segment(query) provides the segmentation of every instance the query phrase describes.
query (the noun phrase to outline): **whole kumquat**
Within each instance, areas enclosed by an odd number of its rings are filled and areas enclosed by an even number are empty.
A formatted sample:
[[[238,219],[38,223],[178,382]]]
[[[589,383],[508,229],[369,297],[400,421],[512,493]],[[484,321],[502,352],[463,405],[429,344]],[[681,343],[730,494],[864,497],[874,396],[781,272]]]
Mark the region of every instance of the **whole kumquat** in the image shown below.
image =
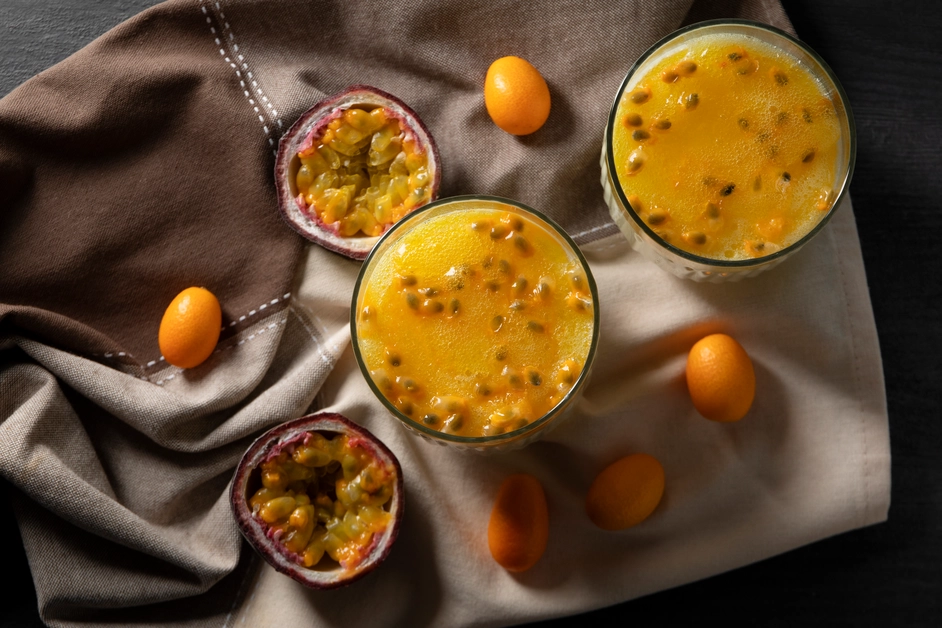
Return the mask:
[[[544,491],[540,483],[535,477],[525,474],[511,475],[504,480],[498,492],[488,525],[488,542],[490,551],[495,561],[507,570],[513,572],[521,572],[529,569],[542,557],[548,542],[548,510]]]
[[[707,419],[722,422],[732,422],[740,420],[748,413],[755,396],[755,375],[752,362],[745,350],[737,341],[725,334],[713,334],[702,339],[693,346],[689,354],[686,369],[687,386],[694,405],[698,412]]]
[[[537,69],[524,59],[514,56],[507,56],[494,61],[487,71],[484,88],[485,105],[490,116],[496,125],[507,133],[514,135],[528,135],[542,127],[550,114],[550,93],[547,83]]]
[[[659,461],[648,454],[638,453],[621,458],[604,469],[595,479],[590,487],[586,501],[586,510],[589,517],[599,528],[612,531],[620,530],[639,524],[652,514],[662,499],[665,485],[665,476],[663,468]]]
[[[185,289],[175,297],[164,314],[160,325],[158,339],[160,350],[166,361],[172,365],[183,368],[192,368],[204,362],[212,353],[218,341],[221,329],[222,319],[219,301],[209,290],[199,287],[193,287]]]

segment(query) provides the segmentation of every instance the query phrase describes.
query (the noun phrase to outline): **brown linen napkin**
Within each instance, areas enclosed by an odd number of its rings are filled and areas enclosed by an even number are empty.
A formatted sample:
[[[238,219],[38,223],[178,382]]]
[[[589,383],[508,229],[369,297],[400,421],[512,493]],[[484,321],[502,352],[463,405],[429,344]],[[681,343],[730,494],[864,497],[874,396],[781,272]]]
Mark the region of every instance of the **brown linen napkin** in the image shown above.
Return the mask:
[[[326,618],[345,623],[332,607],[365,589],[351,589],[335,598],[313,595],[267,569],[236,569],[250,562],[229,514],[225,489],[235,463],[254,435],[315,405],[333,405],[380,434],[403,460],[411,501],[401,550],[364,585],[394,598],[402,575],[412,573],[435,592],[426,603],[418,590],[400,598],[415,611],[397,616],[414,624],[474,624],[476,598],[461,587],[501,582],[504,595],[492,595],[485,616],[496,625],[599,606],[655,589],[573,583],[581,596],[553,596],[565,578],[549,563],[541,586],[509,588],[474,541],[462,554],[421,546],[422,537],[451,541],[447,526],[458,526],[473,538],[483,529],[476,518],[505,470],[516,465],[546,476],[548,453],[581,463],[580,477],[559,478],[548,488],[573,503],[597,461],[647,436],[548,443],[494,465],[432,453],[388,421],[350,365],[347,322],[350,282],[358,264],[304,243],[278,218],[272,179],[273,148],[284,128],[319,98],[354,83],[370,83],[402,98],[418,111],[438,141],[444,163],[443,196],[475,192],[511,196],[551,214],[583,244],[600,240],[599,269],[618,308],[635,298],[678,313],[678,319],[625,318],[601,305],[613,346],[643,348],[688,326],[695,316],[727,317],[755,292],[803,278],[788,271],[735,288],[700,288],[668,277],[604,238],[616,231],[605,211],[598,179],[602,129],[615,89],[635,58],[651,43],[684,23],[715,17],[746,17],[789,28],[778,2],[626,2],[600,6],[539,2],[447,3],[418,0],[391,5],[180,0],[146,11],[0,100],[0,473],[19,490],[15,504],[44,620],[51,625],[114,624],[217,626],[266,619],[264,609],[294,618],[313,603]],[[871,449],[859,461],[873,475],[865,489],[841,474],[835,477],[863,494],[857,501],[836,502],[816,528],[813,511],[802,510],[785,541],[676,569],[651,582],[662,588],[885,517],[888,481],[878,351],[849,205],[843,211],[850,224],[831,237],[843,246],[820,246],[809,269],[831,269],[847,249],[848,274],[824,273],[807,309],[792,313],[841,349],[840,358],[788,378],[793,384],[836,367],[841,374],[810,408],[830,410],[852,390],[880,397],[860,402]],[[489,62],[508,53],[529,58],[548,78],[554,107],[546,128],[527,138],[511,138],[494,127],[483,108],[480,85]],[[201,367],[183,372],[160,361],[155,334],[163,310],[176,293],[191,285],[205,285],[221,298],[225,329],[218,351]],[[596,399],[598,421],[652,411],[651,399]],[[597,368],[602,383],[640,365],[613,361]],[[683,400],[668,380],[653,379],[657,399]],[[829,469],[826,455],[853,449],[852,441],[821,453],[814,468]],[[630,540],[620,537],[613,568],[624,568]],[[764,434],[738,437],[753,456]],[[562,532],[585,532],[568,509]],[[676,513],[698,512],[679,493]],[[340,364],[321,400],[314,399],[339,359]],[[734,448],[710,463],[721,466],[739,451]],[[772,490],[766,500],[786,499],[789,491]],[[857,418],[849,409],[830,428]],[[585,542],[597,550],[603,541],[590,535]],[[779,361],[774,345],[765,363]]]

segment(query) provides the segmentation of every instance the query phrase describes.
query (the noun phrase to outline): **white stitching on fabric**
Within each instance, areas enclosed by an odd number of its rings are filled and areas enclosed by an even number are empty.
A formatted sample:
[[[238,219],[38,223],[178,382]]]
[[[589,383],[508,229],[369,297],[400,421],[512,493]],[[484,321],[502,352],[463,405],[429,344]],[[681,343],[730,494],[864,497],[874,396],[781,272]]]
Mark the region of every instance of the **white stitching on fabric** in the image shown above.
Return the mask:
[[[231,46],[233,53],[231,57],[236,57],[239,61],[243,70],[247,71],[250,79],[252,78],[252,73],[248,71],[248,66],[243,56],[239,52],[239,47],[235,42],[234,34],[227,20],[219,2],[213,3],[218,14],[218,22],[222,23],[222,31],[227,40],[224,45]],[[250,92],[244,89],[246,84],[242,80],[242,75],[239,69],[230,57],[225,55],[225,50],[221,47],[219,51],[225,61],[236,72],[236,76],[240,79],[240,84],[243,88],[243,92],[257,115],[259,110],[251,96]],[[265,135],[273,155],[277,155],[275,140],[265,122],[265,117],[259,114],[259,120],[262,124]],[[212,25],[212,20],[207,9],[207,5],[203,4],[200,8],[210,26],[211,33],[217,46],[223,45],[217,35],[216,30]],[[258,87],[257,82],[253,81],[253,86],[259,97],[265,97],[262,89]],[[272,109],[275,120],[280,128],[283,128],[281,120],[277,118],[277,112]]]
[[[246,342],[253,340],[262,334],[268,329],[273,329],[279,325],[283,325],[287,323],[288,318],[287,315],[280,320],[270,324],[265,328],[260,329],[260,330],[235,344],[229,344],[224,347],[215,349],[213,355],[230,350],[235,346],[240,346]],[[164,378],[155,382],[156,385],[161,386],[167,381],[174,379],[178,373],[182,372],[182,369],[181,369]]]
[[[294,301],[288,309],[290,313],[295,315],[295,316],[318,346],[323,359],[329,364],[335,362],[339,357],[341,353],[340,346],[336,343],[325,347],[318,337],[318,335],[309,325],[309,320],[299,314],[297,308],[303,309],[307,316],[315,318],[321,324],[321,331],[326,341],[327,335],[327,328],[323,321],[308,308],[298,301]],[[325,351],[330,352],[330,356],[325,356]]]
[[[277,297],[268,302],[262,304],[255,309],[251,310],[247,315],[243,315],[238,318],[231,321],[229,325],[230,327],[235,326],[238,322],[242,322],[248,317],[254,316],[254,315],[272,305],[276,305],[280,300],[289,300],[291,293],[284,293],[283,297],[277,298]]]
[[[570,235],[573,239],[585,236],[592,233],[605,229],[609,229],[614,226],[615,226],[613,222],[609,222],[604,224],[585,231]]]

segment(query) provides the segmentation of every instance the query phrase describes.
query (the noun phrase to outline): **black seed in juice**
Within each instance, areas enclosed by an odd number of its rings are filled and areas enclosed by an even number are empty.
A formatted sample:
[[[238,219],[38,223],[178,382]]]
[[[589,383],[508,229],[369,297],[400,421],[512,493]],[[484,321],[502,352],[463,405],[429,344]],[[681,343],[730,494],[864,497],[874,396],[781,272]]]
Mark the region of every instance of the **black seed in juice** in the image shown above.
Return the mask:
[[[742,55],[736,52],[734,52],[727,55],[727,58],[731,60],[732,61],[737,61],[741,59]]]
[[[639,114],[635,113],[630,113],[626,115],[624,120],[626,125],[634,127],[640,127],[643,123],[643,119]]]
[[[527,374],[528,380],[532,386],[540,386],[542,383],[542,377],[538,371],[534,370],[530,370]]]
[[[810,149],[803,154],[802,159],[802,163],[809,163],[813,161],[815,157],[815,149]]]
[[[698,106],[699,102],[699,97],[697,93],[692,93],[687,96],[684,100],[684,105],[686,109],[690,110],[694,109]]]
[[[738,125],[739,125],[741,129],[745,130],[749,128],[750,125],[748,120],[745,118],[740,118],[738,121]]]
[[[495,225],[490,232],[490,237],[495,240],[504,237],[507,233],[507,229],[502,225]]]
[[[791,178],[791,176],[789,172],[783,172],[782,176],[782,180],[787,183],[788,182],[790,182]]]
[[[421,421],[427,425],[434,425],[438,423],[439,419],[437,415],[431,413],[423,416]]]
[[[722,188],[721,192],[720,192],[722,196],[727,196],[731,195],[736,187],[734,183],[731,183]]]
[[[639,129],[632,132],[632,139],[636,141],[642,141],[646,140],[650,138],[650,133],[641,129]]]
[[[526,254],[530,252],[531,246],[529,242],[522,236],[516,236],[514,239],[514,244],[517,249]]]
[[[506,260],[502,259],[498,261],[498,267],[500,272],[506,274],[510,273],[511,269],[510,263]]]
[[[647,222],[651,225],[658,225],[664,222],[667,217],[665,213],[660,211],[652,211],[648,216]]]
[[[660,119],[654,123],[654,127],[660,130],[667,130],[671,128],[672,124],[670,120],[666,119]]]
[[[544,333],[545,329],[544,325],[536,321],[528,321],[527,326],[529,330],[535,333]]]
[[[501,346],[496,350],[495,355],[496,360],[501,361],[505,360],[507,358],[509,351],[507,347]]]
[[[406,296],[406,301],[409,308],[414,309],[418,309],[419,305],[419,300],[417,296],[413,293],[409,292]]]
[[[450,302],[449,308],[452,314],[457,314],[460,310],[460,302],[456,299],[452,299]]]
[[[504,320],[503,316],[497,315],[492,319],[491,323],[491,327],[494,332],[499,331],[503,324]]]
[[[807,109],[803,109],[802,112],[802,117],[805,122],[809,124],[813,122],[813,119],[809,110]]]

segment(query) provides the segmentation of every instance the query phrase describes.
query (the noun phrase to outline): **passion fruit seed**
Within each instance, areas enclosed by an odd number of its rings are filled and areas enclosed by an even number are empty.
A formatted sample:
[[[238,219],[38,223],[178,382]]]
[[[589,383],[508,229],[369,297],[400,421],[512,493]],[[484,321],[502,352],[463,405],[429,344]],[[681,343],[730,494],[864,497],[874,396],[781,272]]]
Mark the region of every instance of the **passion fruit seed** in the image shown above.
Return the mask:
[[[643,119],[639,114],[635,113],[630,113],[625,116],[624,121],[627,126],[634,127],[640,127],[643,123]]]
[[[690,60],[684,60],[677,64],[675,70],[679,75],[684,76],[689,76],[696,72],[697,68],[698,67],[696,63]]]
[[[650,99],[652,94],[650,89],[645,87],[637,88],[629,94],[629,100],[635,104],[641,104],[645,103]]]

